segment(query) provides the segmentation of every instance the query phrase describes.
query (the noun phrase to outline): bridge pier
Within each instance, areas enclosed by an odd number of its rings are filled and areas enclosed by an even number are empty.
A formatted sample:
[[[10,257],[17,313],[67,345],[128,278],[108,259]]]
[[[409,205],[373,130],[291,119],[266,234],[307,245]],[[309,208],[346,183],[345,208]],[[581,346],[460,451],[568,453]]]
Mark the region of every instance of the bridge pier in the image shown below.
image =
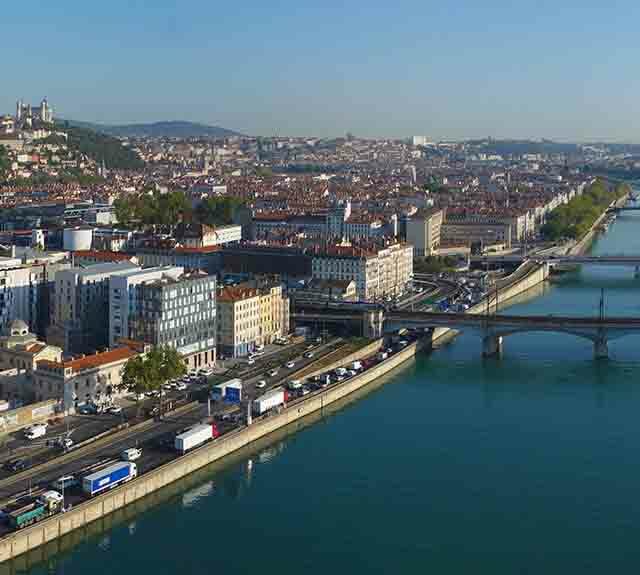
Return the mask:
[[[634,270],[634,278],[636,279],[640,278],[640,266],[636,266]]]
[[[483,337],[483,351],[482,353],[483,357],[500,357],[502,354],[502,349],[503,337],[501,336],[487,335]]]
[[[382,337],[384,330],[384,312],[381,310],[375,310],[373,311],[368,311],[363,314],[362,325],[362,334],[365,338],[376,339]]]
[[[608,351],[608,341],[605,333],[601,333],[594,341],[594,359],[598,360],[603,359],[608,359],[609,356]]]

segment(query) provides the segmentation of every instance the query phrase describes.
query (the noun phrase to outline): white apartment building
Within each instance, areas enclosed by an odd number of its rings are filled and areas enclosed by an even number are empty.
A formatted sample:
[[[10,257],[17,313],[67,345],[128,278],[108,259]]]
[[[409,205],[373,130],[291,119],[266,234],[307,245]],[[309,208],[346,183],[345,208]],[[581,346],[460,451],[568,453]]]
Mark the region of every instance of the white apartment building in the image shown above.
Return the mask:
[[[312,278],[328,280],[353,280],[356,285],[358,299],[370,301],[388,297],[394,297],[403,293],[413,276],[413,245],[397,243],[380,248],[364,249],[348,246],[336,246],[314,256],[312,262]]]
[[[413,245],[416,257],[424,257],[432,255],[440,244],[441,228],[443,220],[443,210],[432,210],[434,211],[419,212],[411,217],[407,222],[406,229],[406,236],[407,242]]]
[[[36,259],[30,251],[24,250],[20,257],[0,257],[0,329],[7,327],[12,321],[18,319],[26,322],[31,332],[38,332],[42,335],[49,322],[49,315],[48,296],[56,271],[69,267],[69,263],[65,261],[66,253],[62,252],[50,254],[42,253]]]

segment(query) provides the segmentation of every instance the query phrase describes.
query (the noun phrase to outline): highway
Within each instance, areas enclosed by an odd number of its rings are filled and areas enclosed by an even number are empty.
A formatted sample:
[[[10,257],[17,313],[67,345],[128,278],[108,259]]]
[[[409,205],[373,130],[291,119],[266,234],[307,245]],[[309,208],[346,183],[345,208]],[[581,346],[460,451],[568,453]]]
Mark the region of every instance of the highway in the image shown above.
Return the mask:
[[[177,415],[168,414],[162,420],[150,421],[117,432],[79,449],[51,458],[54,454],[50,449],[37,457],[33,457],[32,468],[19,473],[4,472],[0,477],[0,507],[4,507],[17,498],[29,498],[48,487],[54,481],[64,475],[81,475],[87,472],[87,468],[118,459],[121,452],[130,447],[140,447],[143,455],[136,462],[140,474],[144,473],[174,459],[177,455],[173,448],[173,438],[178,431],[194,424],[208,419],[208,405],[204,402],[182,406],[184,411]],[[344,345],[343,340],[335,339],[327,343],[313,345],[313,356],[304,358],[303,354],[309,353],[311,344],[303,343],[287,346],[249,366],[245,363],[219,377],[222,382],[236,376],[243,378],[243,406],[257,396],[293,377],[300,370]],[[220,432],[224,434],[244,423],[244,412],[240,412],[237,406],[211,402],[211,414],[216,421]],[[100,415],[79,417],[76,422],[80,427],[89,425],[97,420],[101,425],[112,426],[121,416]],[[86,499],[80,490],[76,488],[65,493],[65,504],[73,505]],[[263,378],[268,383],[263,389],[257,389],[255,384]],[[278,374],[272,378],[266,374],[278,365]],[[231,419],[223,414],[234,411],[241,417]],[[51,429],[56,433],[67,430],[64,424]],[[8,531],[8,527],[0,523],[0,536]],[[286,368],[284,363],[294,360],[295,364],[292,368]],[[209,388],[208,384],[198,388]]]

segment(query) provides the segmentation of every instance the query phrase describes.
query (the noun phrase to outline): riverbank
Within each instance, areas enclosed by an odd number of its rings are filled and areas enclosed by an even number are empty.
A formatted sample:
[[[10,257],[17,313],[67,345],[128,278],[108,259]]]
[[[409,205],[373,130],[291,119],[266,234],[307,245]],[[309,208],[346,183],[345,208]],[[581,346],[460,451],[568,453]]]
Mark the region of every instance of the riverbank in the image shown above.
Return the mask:
[[[422,342],[415,342],[359,375],[295,402],[279,413],[257,419],[250,425],[231,432],[212,442],[172,461],[104,494],[78,505],[72,509],[0,539],[0,562],[5,562],[69,534],[136,502],[210,464],[221,460],[227,456],[295,422],[316,412],[322,413],[327,407],[374,382],[413,357],[422,346]],[[378,349],[382,342],[378,340],[363,348],[358,357],[364,357]],[[353,360],[358,359],[354,353]]]
[[[630,191],[622,197],[615,200],[608,207],[593,224],[587,233],[571,248],[566,252],[570,255],[583,255],[590,249],[593,242],[597,236],[599,227],[606,218],[609,210],[618,207],[624,206],[628,199],[631,193]]]

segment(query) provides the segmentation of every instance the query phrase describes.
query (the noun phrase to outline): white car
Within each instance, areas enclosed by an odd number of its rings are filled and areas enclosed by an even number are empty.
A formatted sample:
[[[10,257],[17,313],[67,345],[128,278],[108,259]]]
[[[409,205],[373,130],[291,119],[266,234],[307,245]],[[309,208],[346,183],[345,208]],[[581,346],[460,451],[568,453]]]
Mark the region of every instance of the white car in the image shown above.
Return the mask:
[[[294,361],[290,361],[285,364],[286,368],[291,369],[295,367],[295,363]]]
[[[265,387],[266,387],[266,381],[264,380],[259,380],[256,384],[256,388],[261,389]]]
[[[107,409],[107,412],[113,415],[117,415],[122,413],[123,410],[122,407],[118,406],[119,405],[115,405],[110,407]]]
[[[183,391],[187,389],[187,385],[183,382],[178,382],[175,387],[177,391]]]
[[[247,360],[247,365],[251,365],[255,364],[255,359],[254,359],[250,357]]]
[[[126,461],[134,461],[140,458],[142,454],[142,450],[138,448],[128,448],[121,452],[120,456],[121,460]]]

